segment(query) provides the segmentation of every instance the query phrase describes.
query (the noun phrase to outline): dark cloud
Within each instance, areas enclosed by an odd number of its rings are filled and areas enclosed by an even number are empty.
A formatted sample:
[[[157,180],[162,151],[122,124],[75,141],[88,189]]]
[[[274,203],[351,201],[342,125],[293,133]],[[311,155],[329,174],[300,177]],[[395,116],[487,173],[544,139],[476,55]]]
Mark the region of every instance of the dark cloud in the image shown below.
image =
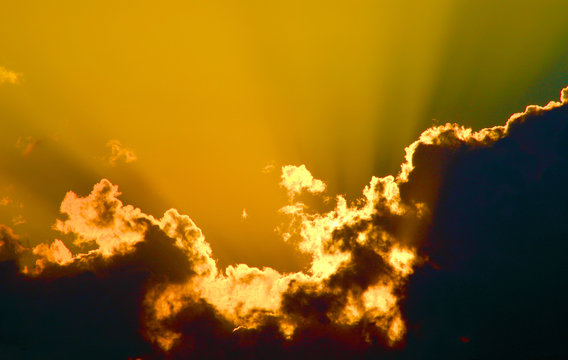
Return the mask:
[[[104,272],[96,271],[66,271],[54,276],[48,276],[44,278],[31,278],[19,272],[18,265],[15,261],[2,261],[0,265],[0,316],[2,320],[0,330],[0,357],[8,359],[61,358],[101,358],[118,359],[151,353],[151,347],[145,339],[140,329],[140,319],[145,286],[150,276],[150,272],[147,267],[107,267]],[[54,271],[49,275],[56,275]]]
[[[509,121],[501,138],[489,141],[461,141],[450,135],[437,145],[419,145],[415,153],[415,169],[409,178],[409,183],[401,187],[402,197],[418,197],[426,202],[434,215],[421,246],[421,252],[429,256],[429,264],[417,269],[409,284],[403,311],[411,325],[404,354],[409,358],[423,358],[425,354],[437,353],[437,358],[458,359],[514,358],[519,359],[559,359],[568,357],[568,349],[566,345],[568,312],[564,304],[568,293],[566,264],[568,259],[568,189],[568,104],[545,108],[529,107],[525,113]]]
[[[339,200],[335,211],[322,215],[308,213],[304,205],[296,203],[286,208],[299,224],[300,248],[312,256],[312,269],[301,273],[281,274],[272,269],[255,269],[242,264],[219,271],[200,229],[188,218],[171,209],[159,220],[117,200],[118,189],[106,180],[99,182],[87,198],[69,192],[61,207],[67,219],[57,223],[60,230],[74,235],[78,244],[88,241],[96,245],[93,250],[72,254],[61,241],[27,250],[10,228],[0,225],[0,355],[5,358],[228,359],[376,358],[391,359],[558,359],[568,357],[567,337],[568,253],[568,90],[563,92],[563,102],[530,108],[512,117],[506,125],[476,132],[450,124],[428,130],[407,149],[407,161],[398,177],[374,178],[365,192],[366,200],[350,207]],[[28,258],[37,259],[35,268]]]
[[[99,358],[117,359],[150,355],[156,351],[144,334],[144,299],[149,288],[156,284],[179,283],[192,276],[192,265],[184,252],[174,245],[175,240],[167,236],[152,224],[145,233],[143,241],[136,243],[130,251],[109,257],[93,252],[64,265],[49,263],[39,276],[29,277],[19,271],[18,254],[25,251],[13,234],[2,227],[2,249],[0,267],[0,310],[2,321],[0,332],[0,354],[5,358]]]
[[[4,225],[0,225],[0,261],[4,262],[11,261],[17,261],[21,253],[26,250],[21,246],[18,236],[14,233],[12,229]]]

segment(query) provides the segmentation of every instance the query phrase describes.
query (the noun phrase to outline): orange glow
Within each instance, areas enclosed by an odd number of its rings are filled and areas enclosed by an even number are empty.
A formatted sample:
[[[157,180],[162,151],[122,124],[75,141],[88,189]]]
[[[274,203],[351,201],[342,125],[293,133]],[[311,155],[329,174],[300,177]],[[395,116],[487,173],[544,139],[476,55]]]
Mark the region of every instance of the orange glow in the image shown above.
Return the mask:
[[[262,324],[266,316],[278,318],[281,331],[287,336],[292,336],[298,321],[281,310],[282,297],[293,282],[300,284],[313,284],[316,292],[326,292],[325,282],[351,260],[351,253],[327,248],[336,230],[371,218],[378,203],[385,204],[393,213],[400,214],[406,212],[406,207],[400,203],[397,186],[393,177],[379,178],[374,177],[363,192],[364,197],[355,204],[349,206],[343,196],[338,196],[336,208],[324,214],[311,213],[305,204],[293,202],[293,196],[290,199],[291,203],[280,210],[289,215],[293,225],[290,230],[300,236],[298,248],[312,257],[310,271],[284,274],[270,268],[259,269],[243,264],[228,267],[223,271],[218,271],[214,261],[208,258],[206,269],[201,276],[194,278],[186,285],[171,285],[154,293],[148,302],[153,308],[157,322],[172,316],[182,307],[184,298],[205,299],[235,325],[235,329],[256,327]],[[402,284],[401,280],[411,274],[415,256],[412,250],[397,246],[395,239],[387,239],[392,244],[389,251],[383,252],[376,249],[395,271],[398,280],[375,284],[364,292],[361,299],[355,294],[349,295],[342,309],[332,318],[339,323],[351,325],[368,318],[386,333],[391,345],[400,340],[406,330],[398,309],[398,301],[394,293],[396,287]],[[325,188],[322,181],[313,178],[305,167],[283,166],[282,184],[290,190],[292,195],[296,195],[303,191],[321,193]],[[177,232],[165,231],[172,237],[178,237],[180,246],[192,242],[189,238],[197,236],[203,241],[200,230],[196,235],[186,231],[179,232],[179,219],[169,219],[176,224]],[[373,229],[368,228],[358,235],[357,239],[361,246],[371,246],[368,233]],[[209,248],[201,254],[206,257],[210,256]],[[291,235],[285,232],[284,240]],[[166,223],[162,219],[161,228]],[[172,224],[168,229],[175,228]]]
[[[36,260],[36,264],[41,270],[45,265],[45,261],[51,262],[63,265],[72,261],[73,260],[73,256],[71,252],[65,245],[61,240],[57,239],[50,245],[44,243],[40,244],[33,248],[33,254],[40,256],[40,259]]]
[[[286,188],[291,196],[298,194],[304,190],[314,193],[320,193],[324,191],[326,187],[323,181],[313,178],[312,174],[306,169],[305,165],[297,166],[287,165],[282,168],[281,185]]]
[[[75,243],[80,246],[85,243],[96,244],[97,248],[86,254],[73,255],[60,239],[50,245],[40,244],[32,251],[37,258],[35,274],[39,275],[48,262],[65,265],[76,261],[90,267],[88,258],[96,254],[108,257],[134,251],[134,245],[144,240],[149,226],[157,227],[174,242],[190,261],[193,275],[184,283],[157,283],[150,287],[145,297],[147,335],[166,350],[172,347],[180,335],[165,329],[162,324],[179,313],[188,301],[206,300],[226,319],[234,324],[235,329],[259,327],[270,317],[276,319],[284,336],[291,337],[302,319],[283,310],[282,306],[284,297],[291,289],[305,286],[316,295],[328,292],[328,282],[354,259],[349,249],[341,249],[332,244],[337,230],[368,221],[376,214],[378,203],[394,214],[404,213],[410,208],[400,203],[397,186],[393,177],[373,178],[363,192],[363,197],[351,205],[342,196],[338,196],[335,209],[323,214],[311,212],[307,205],[294,202],[294,196],[306,191],[319,194],[326,189],[322,180],[314,179],[305,167],[284,166],[281,184],[291,192],[290,203],[282,211],[290,217],[290,232],[299,236],[298,249],[311,256],[311,267],[306,271],[283,273],[268,267],[261,269],[238,263],[223,270],[218,269],[210,247],[201,230],[190,218],[174,209],[168,210],[161,219],[156,219],[129,205],[124,205],[119,199],[118,187],[102,179],[85,198],[70,191],[61,204],[61,212],[68,217],[64,220],[58,220],[55,226],[57,230],[74,235]],[[395,274],[390,280],[373,283],[361,293],[354,289],[347,294],[346,301],[336,312],[328,314],[329,319],[339,324],[353,325],[367,319],[384,332],[393,344],[403,336],[405,327],[401,318],[395,291],[411,273],[415,256],[413,250],[396,245],[398,241],[383,234],[380,246],[375,242],[377,229],[366,225],[356,237],[358,246],[373,252],[391,266]]]
[[[245,357],[260,347],[282,352],[284,358],[319,347],[334,355],[346,350],[368,358],[377,353],[404,357],[448,341],[447,353],[476,344],[491,335],[480,315],[498,316],[476,305],[476,285],[504,296],[487,297],[481,302],[499,310],[523,283],[521,276],[539,280],[521,256],[548,260],[552,251],[540,256],[533,249],[548,250],[561,237],[563,209],[555,211],[566,180],[568,87],[552,102],[550,95],[568,82],[568,0],[550,3],[455,0],[407,1],[266,1],[34,0],[2,2],[0,17],[0,272],[11,326],[0,325],[0,353],[28,355],[36,348],[54,355],[99,337],[111,341],[92,341],[135,358]],[[546,275],[557,272],[562,262],[549,260],[550,266],[534,266]],[[507,244],[518,235],[544,240],[535,247],[523,239]],[[508,275],[518,277],[521,283],[498,287]],[[496,283],[477,281],[490,270]],[[212,344],[220,349],[200,357]],[[559,283],[551,280],[535,284],[543,287]],[[511,314],[528,306],[509,306]],[[544,323],[549,315],[532,317]]]
[[[393,247],[390,252],[389,261],[393,267],[394,267],[402,274],[406,276],[412,273],[412,268],[413,262],[415,258],[415,254],[410,250],[397,247]]]
[[[162,218],[158,219],[120,201],[118,187],[104,179],[94,186],[92,191],[86,198],[69,191],[61,204],[61,211],[67,218],[56,222],[55,229],[74,236],[75,245],[81,246],[86,243],[97,245],[96,249],[73,255],[62,240],[56,239],[51,245],[41,244],[34,247],[32,253],[37,258],[35,271],[23,270],[28,275],[39,276],[49,263],[64,265],[78,263],[87,268],[92,265],[89,259],[96,254],[107,258],[133,252],[136,244],[145,241],[150,227],[159,229],[189,261],[191,276],[184,282],[153,283],[147,291],[144,302],[146,307],[145,324],[148,337],[165,350],[170,349],[181,335],[168,329],[164,324],[179,313],[190,302],[205,301],[234,326],[235,331],[260,327],[268,318],[275,319],[282,334],[287,337],[292,337],[296,328],[309,319],[285,309],[284,304],[297,290],[311,296],[344,296],[333,311],[325,315],[331,322],[351,326],[362,322],[372,324],[385,335],[392,347],[403,338],[406,328],[399,306],[400,299],[396,295],[412,273],[417,262],[417,250],[374,225],[372,219],[377,216],[422,216],[425,204],[404,204],[400,198],[399,183],[405,181],[404,176],[379,178],[373,177],[357,201],[350,203],[342,196],[337,196],[335,209],[322,213],[314,212],[308,205],[295,201],[296,196],[305,191],[324,197],[325,184],[316,178],[303,165],[282,167],[282,185],[290,191],[289,203],[280,210],[289,217],[288,231],[282,234],[285,241],[293,235],[299,238],[297,248],[311,257],[310,267],[304,271],[282,273],[269,267],[259,268],[240,263],[219,270],[210,246],[201,230],[189,216],[180,214],[176,209],[167,210]],[[451,124],[426,130],[417,142],[407,148],[411,155],[417,144],[439,141],[443,132],[445,141],[492,142],[509,130],[521,115],[515,114],[505,126],[486,129],[476,132]],[[377,276],[372,282],[359,286],[334,289],[334,282],[353,271],[351,267],[359,255],[356,250],[363,251],[390,266],[390,270]],[[557,101],[544,107],[528,107],[527,112],[543,111],[561,105]],[[354,240],[348,247],[343,241]],[[412,168],[403,166],[401,173]],[[566,102],[565,90],[562,100]]]

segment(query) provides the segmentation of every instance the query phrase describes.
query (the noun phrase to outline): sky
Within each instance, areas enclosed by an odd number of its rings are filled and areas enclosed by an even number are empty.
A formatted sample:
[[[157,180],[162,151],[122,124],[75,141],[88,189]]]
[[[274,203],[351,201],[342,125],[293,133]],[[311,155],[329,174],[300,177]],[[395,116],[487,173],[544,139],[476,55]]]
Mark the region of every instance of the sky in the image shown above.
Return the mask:
[[[269,352],[290,341],[286,351],[312,351],[302,334],[315,331],[325,341],[352,336],[352,330],[372,318],[376,327],[362,331],[337,351],[366,349],[365,356],[394,347],[402,358],[438,348],[486,358],[491,342],[487,324],[470,320],[503,303],[484,300],[479,308],[469,303],[475,290],[497,292],[505,304],[517,293],[520,276],[547,294],[554,286],[534,280],[539,276],[524,273],[531,242],[547,227],[545,247],[561,263],[556,246],[564,230],[551,225],[542,213],[562,224],[566,210],[552,198],[565,196],[559,179],[565,177],[562,118],[565,105],[559,94],[568,84],[568,2],[557,0],[530,1],[333,1],[100,1],[8,2],[0,8],[0,219],[4,261],[16,261],[21,275],[9,274],[27,287],[4,288],[22,302],[30,291],[79,310],[93,310],[51,294],[41,284],[67,277],[90,283],[86,273],[109,276],[109,283],[95,281],[95,288],[132,300],[146,319],[141,325],[132,320],[141,314],[118,308],[108,310],[132,329],[143,328],[145,336],[122,339],[132,347],[110,346],[119,358],[137,357],[188,356],[199,327],[188,313],[199,315],[203,325],[215,314],[211,329],[221,329],[216,344],[241,352],[243,340],[259,345],[271,328]],[[31,330],[20,323],[13,342],[3,329],[5,352],[45,348],[49,357],[62,355],[42,342],[26,343]],[[463,315],[443,310],[446,303],[462,303],[470,310],[463,323],[442,321]],[[511,287],[503,290],[493,283],[481,287],[484,271],[500,274]],[[264,297],[244,285],[246,276],[270,285]],[[116,294],[109,290],[132,276],[132,293]],[[553,329],[558,338],[567,333],[544,318],[527,322]],[[76,294],[75,282],[58,284],[63,294]],[[532,128],[532,117],[547,118],[552,125]],[[259,295],[259,300],[237,311],[239,301]],[[523,239],[518,250],[507,253],[514,235]],[[550,357],[566,353],[552,338]],[[130,274],[132,263],[146,271],[147,278]],[[228,287],[241,289],[232,298],[219,297]],[[169,256],[182,270],[162,269]],[[520,304],[507,317],[531,311]],[[86,319],[93,329],[107,329],[95,319]],[[526,230],[507,231],[524,222],[534,225]],[[226,326],[254,332],[231,335]],[[312,298],[334,307],[308,306]],[[509,350],[517,344],[512,336],[503,342]],[[145,244],[165,259],[155,260]],[[205,301],[204,309],[184,304]],[[526,220],[536,209],[540,212],[535,221]],[[189,285],[204,290],[189,295]],[[340,328],[321,329],[328,321]],[[366,235],[353,244],[353,233]],[[459,340],[450,346],[443,335]],[[493,259],[506,258],[510,268]],[[542,305],[547,297],[526,304]],[[176,309],[164,315],[158,307]],[[543,108],[524,111],[531,103]],[[438,340],[424,332],[442,334]],[[194,350],[205,357],[206,348]],[[529,356],[542,354],[535,347]]]

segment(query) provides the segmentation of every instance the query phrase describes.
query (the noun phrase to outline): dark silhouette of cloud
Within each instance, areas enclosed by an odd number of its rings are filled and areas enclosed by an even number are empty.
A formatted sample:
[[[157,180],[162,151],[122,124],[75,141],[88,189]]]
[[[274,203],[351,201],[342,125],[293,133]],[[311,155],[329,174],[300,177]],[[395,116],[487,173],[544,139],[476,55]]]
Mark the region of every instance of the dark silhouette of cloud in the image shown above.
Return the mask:
[[[568,194],[566,187],[568,176],[568,105],[565,101],[568,91],[563,90],[563,104],[544,108],[529,107],[525,113],[508,121],[502,137],[487,144],[469,143],[451,138],[438,145],[419,146],[414,154],[422,153],[421,162],[415,167],[424,166],[424,170],[413,172],[409,182],[429,184],[429,188],[400,190],[403,196],[421,192],[432,210],[433,216],[426,235],[421,241],[421,252],[429,255],[429,264],[417,269],[409,283],[403,311],[414,330],[409,331],[405,353],[410,358],[424,358],[424,354],[436,353],[441,358],[495,359],[499,358],[538,359],[559,359],[568,356],[566,343],[568,312],[563,304],[568,294],[566,262],[568,258],[568,221]],[[437,169],[432,176],[426,168]]]

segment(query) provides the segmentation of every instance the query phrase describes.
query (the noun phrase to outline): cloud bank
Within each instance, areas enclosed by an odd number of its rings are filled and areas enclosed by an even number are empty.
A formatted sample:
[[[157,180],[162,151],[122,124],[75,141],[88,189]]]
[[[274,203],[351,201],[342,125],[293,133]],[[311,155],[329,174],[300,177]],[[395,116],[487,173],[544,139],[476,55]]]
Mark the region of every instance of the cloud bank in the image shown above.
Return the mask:
[[[86,197],[68,192],[61,205],[62,218],[54,225],[57,230],[72,237],[79,252],[72,253],[62,239],[27,249],[9,227],[0,226],[0,310],[3,321],[0,330],[0,355],[10,357],[183,359],[188,358],[395,358],[560,358],[566,354],[566,281],[568,198],[568,88],[562,91],[561,100],[542,107],[532,106],[510,118],[505,125],[475,131],[453,124],[430,128],[406,149],[406,160],[397,176],[373,177],[358,201],[351,203],[337,195],[335,209],[319,214],[295,199],[303,191],[323,197],[325,182],[314,178],[304,165],[283,167],[281,184],[289,193],[289,203],[281,209],[291,220],[285,239],[296,234],[298,250],[311,256],[310,267],[303,272],[281,273],[268,267],[260,269],[242,263],[220,270],[202,231],[190,218],[171,208],[159,219],[120,201],[118,187],[103,178]]]

